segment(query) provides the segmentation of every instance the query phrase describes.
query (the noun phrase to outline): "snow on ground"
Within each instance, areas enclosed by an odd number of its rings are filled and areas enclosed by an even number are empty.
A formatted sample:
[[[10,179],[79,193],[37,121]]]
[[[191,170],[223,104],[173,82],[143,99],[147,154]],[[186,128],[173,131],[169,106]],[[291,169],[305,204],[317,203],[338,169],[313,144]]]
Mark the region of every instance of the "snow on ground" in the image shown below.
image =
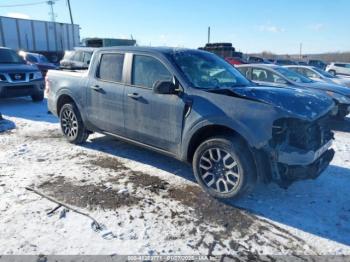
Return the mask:
[[[61,135],[56,118],[47,113],[46,103],[32,103],[28,98],[0,100],[0,111],[9,122],[15,124],[17,128],[0,134],[0,254],[165,254],[169,255],[190,254],[229,254],[245,255],[249,253],[262,254],[350,254],[350,119],[345,123],[335,123],[336,135],[334,146],[336,153],[335,159],[323,175],[316,180],[302,181],[294,184],[286,191],[274,185],[261,185],[250,195],[238,201],[223,204],[205,195],[195,183],[190,167],[175,160],[144,149],[138,148],[101,135],[93,135],[86,144],[79,146],[68,144]],[[60,209],[51,215],[46,214],[57,206],[46,199],[26,190],[26,186],[33,187],[53,197],[88,213],[106,227],[101,233],[91,230],[91,220],[81,215]]]

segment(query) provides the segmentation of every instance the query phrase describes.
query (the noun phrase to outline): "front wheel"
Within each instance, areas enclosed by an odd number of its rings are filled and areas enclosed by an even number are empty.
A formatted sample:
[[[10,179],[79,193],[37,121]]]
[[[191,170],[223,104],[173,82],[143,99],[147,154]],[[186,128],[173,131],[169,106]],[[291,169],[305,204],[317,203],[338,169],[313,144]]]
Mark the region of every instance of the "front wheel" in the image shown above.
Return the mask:
[[[250,190],[254,188],[257,180],[256,169],[250,150],[247,147],[241,140],[234,137],[224,136],[226,137],[217,137],[211,138],[203,142],[197,149],[194,155],[193,162],[193,166],[194,174],[200,186],[208,193],[212,196],[218,198],[237,198]]]
[[[74,103],[68,103],[64,105],[63,106],[60,111],[60,121],[61,129],[64,135],[69,142],[75,144],[79,144],[84,143],[87,139],[89,135],[89,133],[86,129],[82,120],[80,113],[78,109]]]

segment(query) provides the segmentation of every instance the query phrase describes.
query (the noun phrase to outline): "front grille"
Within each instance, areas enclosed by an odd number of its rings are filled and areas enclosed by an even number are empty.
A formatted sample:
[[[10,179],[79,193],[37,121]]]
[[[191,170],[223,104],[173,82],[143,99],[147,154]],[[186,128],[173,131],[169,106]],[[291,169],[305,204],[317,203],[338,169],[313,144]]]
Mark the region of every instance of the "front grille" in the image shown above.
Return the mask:
[[[34,86],[32,85],[16,85],[18,86],[13,86],[7,87],[8,92],[9,91],[14,90],[18,91],[19,90],[30,90],[34,88]]]
[[[10,73],[9,75],[11,80],[15,82],[16,81],[25,81],[26,79],[26,74],[24,73]]]

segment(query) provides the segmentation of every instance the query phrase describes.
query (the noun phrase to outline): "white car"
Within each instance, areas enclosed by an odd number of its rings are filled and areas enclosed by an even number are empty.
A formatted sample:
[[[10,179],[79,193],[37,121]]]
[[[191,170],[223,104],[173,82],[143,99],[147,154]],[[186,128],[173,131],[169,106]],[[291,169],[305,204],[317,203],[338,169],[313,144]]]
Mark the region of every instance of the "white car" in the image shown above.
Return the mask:
[[[331,62],[326,68],[326,71],[333,75],[346,75],[350,76],[350,63],[335,62]]]
[[[315,81],[319,82],[323,82],[332,83],[345,86],[350,87],[350,78],[340,77],[336,75],[333,75],[319,68],[311,66],[292,65],[290,66],[284,66],[291,70],[301,74]]]

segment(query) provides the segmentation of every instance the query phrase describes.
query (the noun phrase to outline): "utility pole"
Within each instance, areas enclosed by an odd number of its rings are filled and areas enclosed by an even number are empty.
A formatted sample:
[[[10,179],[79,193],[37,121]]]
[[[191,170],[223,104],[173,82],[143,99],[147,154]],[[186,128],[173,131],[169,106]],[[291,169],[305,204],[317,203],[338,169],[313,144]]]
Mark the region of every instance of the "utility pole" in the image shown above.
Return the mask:
[[[72,13],[71,9],[70,0],[67,0],[67,3],[70,15],[71,24],[73,25],[74,24],[73,19]]]
[[[210,39],[211,29],[209,25],[208,30],[208,39],[207,43],[210,43]]]
[[[302,43],[300,43],[300,57],[298,58],[302,59]]]
[[[55,0],[50,0],[46,2],[50,7],[50,11],[49,14],[51,18],[51,21],[54,22],[55,22],[56,13],[55,15],[54,10],[54,8],[53,7],[55,3]]]

